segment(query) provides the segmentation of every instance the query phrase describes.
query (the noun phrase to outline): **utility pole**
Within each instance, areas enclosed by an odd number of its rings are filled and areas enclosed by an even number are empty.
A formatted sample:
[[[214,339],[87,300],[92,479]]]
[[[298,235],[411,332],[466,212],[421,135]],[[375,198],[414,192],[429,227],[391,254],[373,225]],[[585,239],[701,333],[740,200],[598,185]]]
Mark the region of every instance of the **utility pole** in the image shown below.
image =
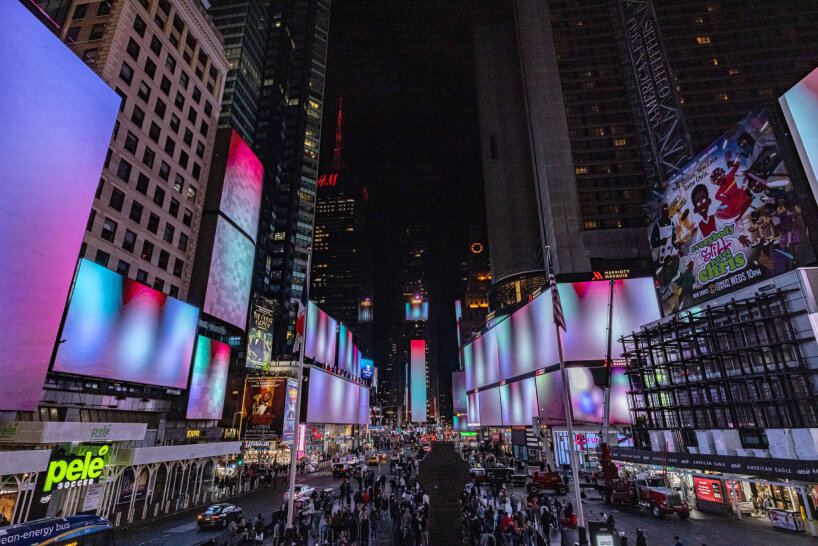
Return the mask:
[[[612,368],[612,331],[613,307],[615,280],[611,279],[610,284],[608,319],[607,344],[605,367],[605,375],[603,397],[603,406],[604,412],[602,424],[601,439],[601,443],[608,443],[608,439],[610,424],[610,401]]]

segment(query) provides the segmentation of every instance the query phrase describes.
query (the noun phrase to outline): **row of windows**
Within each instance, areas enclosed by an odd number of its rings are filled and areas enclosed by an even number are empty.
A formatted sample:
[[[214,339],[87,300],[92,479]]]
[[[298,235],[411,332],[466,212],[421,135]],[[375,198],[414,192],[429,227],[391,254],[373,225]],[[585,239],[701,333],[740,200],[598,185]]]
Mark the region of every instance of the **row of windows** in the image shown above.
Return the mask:
[[[109,267],[111,257],[109,253],[99,248],[94,257],[94,262],[104,267]],[[131,264],[124,260],[119,259],[115,271],[124,277],[128,277],[131,268]],[[143,284],[148,284],[148,272],[138,269],[134,280]],[[157,276],[154,279],[153,288],[164,293],[165,281]],[[170,285],[167,293],[172,297],[179,297],[179,287],[175,285]],[[86,243],[83,243],[81,249],[81,257],[85,257],[87,249]]]

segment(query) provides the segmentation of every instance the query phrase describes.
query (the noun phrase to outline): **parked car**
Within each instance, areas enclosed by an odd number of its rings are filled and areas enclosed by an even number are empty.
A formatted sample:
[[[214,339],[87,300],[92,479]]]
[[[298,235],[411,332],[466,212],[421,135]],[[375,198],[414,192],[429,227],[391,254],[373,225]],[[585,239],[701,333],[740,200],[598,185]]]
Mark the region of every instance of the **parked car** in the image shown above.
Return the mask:
[[[294,497],[296,501],[304,501],[310,498],[315,491],[313,487],[306,484],[296,484],[294,487]],[[289,500],[289,491],[285,491],[284,496],[285,501]]]
[[[218,503],[208,507],[202,514],[198,515],[197,522],[200,529],[207,527],[219,527],[226,528],[230,521],[239,520],[242,516],[242,510],[238,506],[227,503]]]

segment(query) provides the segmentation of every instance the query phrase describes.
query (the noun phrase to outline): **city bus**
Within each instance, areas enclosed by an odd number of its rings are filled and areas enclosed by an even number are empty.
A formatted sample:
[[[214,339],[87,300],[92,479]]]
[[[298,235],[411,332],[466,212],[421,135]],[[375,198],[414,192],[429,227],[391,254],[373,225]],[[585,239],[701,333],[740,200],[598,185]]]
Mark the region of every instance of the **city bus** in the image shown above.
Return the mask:
[[[0,527],[0,546],[12,545],[17,546],[51,545],[56,546],[115,546],[113,528],[110,521],[102,517],[89,515],[74,516],[46,518],[4,527]]]

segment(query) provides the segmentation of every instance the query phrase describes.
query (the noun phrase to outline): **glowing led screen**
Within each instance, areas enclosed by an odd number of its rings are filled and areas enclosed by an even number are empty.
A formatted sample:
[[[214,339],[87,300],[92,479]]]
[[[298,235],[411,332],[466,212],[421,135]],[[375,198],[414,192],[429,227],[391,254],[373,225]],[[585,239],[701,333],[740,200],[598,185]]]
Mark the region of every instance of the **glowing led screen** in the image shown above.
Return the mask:
[[[374,366],[374,362],[370,359],[366,359],[362,358],[360,362],[361,362],[360,372],[360,376],[366,379],[371,379],[373,376]]]
[[[206,294],[203,308],[204,312],[221,319],[244,330],[246,324],[255,249],[254,243],[222,217],[217,217],[216,230],[208,277]]]
[[[285,413],[288,407],[287,400],[290,380],[279,377],[248,377],[245,381],[241,426],[244,439],[265,439],[269,441],[280,439],[285,431]],[[292,441],[294,426],[294,402],[292,403],[293,413],[290,421],[289,436],[289,441]]]
[[[536,371],[560,363],[554,326],[551,295],[547,291],[463,347],[462,357],[466,378],[466,391]],[[608,312],[609,281],[562,283],[558,287],[567,325],[564,341],[566,362],[576,362],[605,359]],[[616,280],[614,290],[613,339],[632,333],[645,324],[661,318],[652,279],[646,277]]]
[[[500,393],[499,388],[495,387],[490,389],[477,392],[479,411],[479,424],[483,426],[502,426],[502,417]]]
[[[338,324],[336,320],[332,318],[310,301],[308,305],[306,321],[306,335],[305,356],[311,358],[318,362],[332,366],[335,364],[337,340],[337,334]]]
[[[186,419],[221,419],[222,415],[230,357],[230,348],[227,344],[199,335],[197,338],[196,349],[191,377]]]
[[[81,244],[121,99],[93,71],[42,24],[20,2],[1,2],[0,7],[0,50],[3,128],[0,132],[0,233],[0,255],[4,256],[0,270],[0,337],[4,341],[0,364],[5,380],[0,381],[0,410],[36,410],[70,287]]]
[[[506,384],[499,387],[501,400],[501,411],[503,424],[507,426],[516,425],[528,425],[532,423],[533,417],[538,416],[538,407],[536,383],[534,376],[520,381]]]
[[[362,354],[358,348],[354,345],[353,354],[353,368],[352,373],[359,377],[362,366],[361,361],[362,363]]]
[[[427,417],[426,412],[426,356],[425,349],[426,345],[425,340],[411,340],[410,345],[410,376],[411,394],[410,403],[412,419],[413,422],[425,422]]]
[[[467,409],[467,391],[465,383],[465,372],[461,371],[452,372],[453,413],[466,413]]]
[[[86,260],[82,259],[61,336],[65,341],[59,345],[53,367],[54,371],[111,379],[186,389],[192,353],[196,336],[198,309]]]
[[[352,371],[353,360],[352,349],[352,332],[343,324],[339,324],[338,329],[338,339],[337,356],[338,360],[337,365],[340,370]]]
[[[467,411],[467,424],[476,426],[480,425],[479,401],[476,393],[469,393],[467,396],[468,403],[467,401],[468,408]]]
[[[369,420],[369,393],[368,389],[334,374],[312,367],[309,374],[307,408],[307,422],[312,423],[343,424],[366,424]],[[361,390],[367,391],[361,396]],[[361,405],[361,401],[365,406],[365,410]]]
[[[647,234],[657,272],[658,289],[665,313],[673,313],[791,270],[814,259],[802,206],[794,187],[767,110],[759,109],[750,113],[694,158],[669,180],[663,193],[649,203],[650,223]],[[816,113],[808,106],[803,119],[806,124]]]
[[[818,175],[816,171],[818,167],[818,120],[815,115],[818,110],[818,69],[815,69],[779,99],[782,110],[808,179],[814,197],[818,200]]]
[[[428,320],[428,302],[422,301],[414,301],[405,304],[405,315],[407,321],[424,321]]]
[[[241,138],[236,131],[232,129],[221,196],[220,211],[229,218],[246,234],[255,242],[257,234],[259,213],[261,201],[263,177],[263,168],[260,161]]]

